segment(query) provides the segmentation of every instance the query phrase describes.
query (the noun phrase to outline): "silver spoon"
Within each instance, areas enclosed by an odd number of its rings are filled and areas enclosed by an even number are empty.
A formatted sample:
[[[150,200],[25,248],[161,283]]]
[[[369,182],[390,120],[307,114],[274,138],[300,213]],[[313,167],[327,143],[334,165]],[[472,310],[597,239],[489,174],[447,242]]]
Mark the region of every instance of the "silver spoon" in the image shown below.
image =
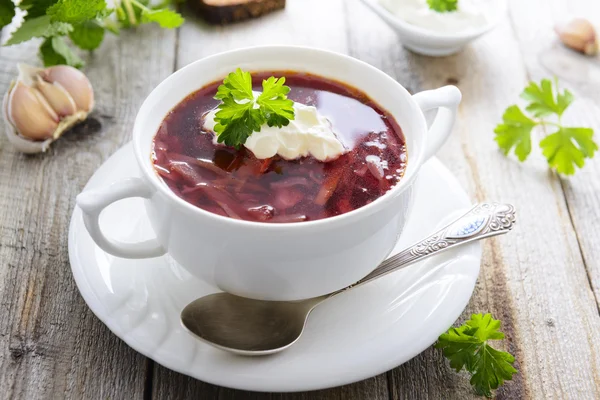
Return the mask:
[[[299,339],[303,331],[310,312],[316,307],[332,297],[451,248],[492,236],[503,234],[511,230],[515,222],[515,211],[513,205],[492,203],[482,203],[473,207],[470,211],[437,232],[383,262],[367,276],[351,286],[326,295],[299,301],[267,301],[250,299],[223,292],[204,296],[188,304],[181,313],[181,320],[184,326],[199,339],[217,348],[237,354],[249,356],[273,354],[287,349]]]

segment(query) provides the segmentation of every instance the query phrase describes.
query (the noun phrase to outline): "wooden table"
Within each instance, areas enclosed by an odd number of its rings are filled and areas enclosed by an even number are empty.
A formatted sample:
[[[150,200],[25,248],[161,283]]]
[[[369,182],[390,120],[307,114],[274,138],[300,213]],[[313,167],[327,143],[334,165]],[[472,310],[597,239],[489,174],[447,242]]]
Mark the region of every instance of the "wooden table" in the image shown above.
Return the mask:
[[[474,201],[491,200],[510,202],[517,206],[519,223],[513,234],[485,242],[481,273],[475,292],[461,320],[476,312],[490,312],[501,320],[508,339],[502,344],[515,355],[519,374],[497,392],[498,398],[581,399],[600,398],[600,229],[600,155],[572,178],[563,179],[550,171],[538,150],[525,165],[499,154],[492,132],[505,107],[515,102],[527,81],[557,74],[578,99],[566,118],[568,122],[593,127],[600,138],[600,62],[565,50],[557,42],[552,28],[555,22],[572,14],[600,17],[600,3],[596,0],[510,0],[510,15],[493,31],[455,56],[431,59],[404,50],[394,33],[357,0],[289,0],[286,10],[255,21],[224,27],[210,27],[188,14],[186,25],[174,32],[150,26],[109,38],[96,53],[88,56],[87,72],[96,90],[97,107],[90,119],[53,145],[49,153],[30,157],[17,153],[2,134],[0,148],[0,397],[26,399],[248,399],[465,399],[474,397],[466,375],[453,372],[438,350],[431,348],[390,372],[355,384],[317,392],[290,394],[266,394],[237,391],[206,384],[168,370],[132,350],[106,328],[86,306],[75,285],[68,262],[67,233],[74,200],[94,171],[116,150],[129,141],[136,110],[154,86],[177,69],[199,58],[229,49],[260,44],[304,44],[350,54],[385,71],[413,92],[450,83],[458,85],[464,96],[454,134],[438,156],[455,173]],[[0,91],[4,93],[15,74],[16,62],[36,62],[36,44],[0,48]]]

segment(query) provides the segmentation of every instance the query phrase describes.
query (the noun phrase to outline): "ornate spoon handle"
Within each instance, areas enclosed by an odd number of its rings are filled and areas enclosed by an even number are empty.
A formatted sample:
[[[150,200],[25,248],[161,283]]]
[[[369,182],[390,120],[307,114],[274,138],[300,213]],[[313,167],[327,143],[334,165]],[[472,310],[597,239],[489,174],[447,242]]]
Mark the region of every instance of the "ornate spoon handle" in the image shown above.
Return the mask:
[[[514,206],[508,204],[488,203],[479,203],[464,215],[440,230],[396,255],[386,260],[368,275],[350,287],[354,287],[371,281],[433,255],[460,245],[485,238],[506,233],[511,230],[515,223],[516,219]]]

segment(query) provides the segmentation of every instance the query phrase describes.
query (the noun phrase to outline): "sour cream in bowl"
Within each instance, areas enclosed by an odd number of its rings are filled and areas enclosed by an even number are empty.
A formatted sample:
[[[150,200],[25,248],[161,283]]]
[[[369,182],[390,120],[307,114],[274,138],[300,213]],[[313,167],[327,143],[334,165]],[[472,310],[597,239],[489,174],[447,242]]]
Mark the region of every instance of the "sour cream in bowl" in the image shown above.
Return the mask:
[[[430,8],[427,0],[361,0],[385,21],[391,28],[395,30],[405,47],[417,53],[432,56],[444,56],[456,53],[471,41],[492,29],[506,13],[506,0],[458,0],[456,11],[439,12]]]

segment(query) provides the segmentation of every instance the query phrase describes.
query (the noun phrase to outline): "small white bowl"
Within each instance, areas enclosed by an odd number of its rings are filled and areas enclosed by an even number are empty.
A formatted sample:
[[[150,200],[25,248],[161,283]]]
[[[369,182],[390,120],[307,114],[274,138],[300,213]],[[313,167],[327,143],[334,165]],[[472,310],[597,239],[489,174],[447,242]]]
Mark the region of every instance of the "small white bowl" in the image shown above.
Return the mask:
[[[490,0],[491,12],[488,14],[492,16],[489,23],[485,26],[458,33],[444,33],[432,31],[409,23],[387,10],[380,4],[378,0],[360,0],[372,10],[395,31],[406,48],[417,53],[429,56],[447,56],[458,52],[467,44],[490,30],[496,26],[506,13],[506,0]]]

